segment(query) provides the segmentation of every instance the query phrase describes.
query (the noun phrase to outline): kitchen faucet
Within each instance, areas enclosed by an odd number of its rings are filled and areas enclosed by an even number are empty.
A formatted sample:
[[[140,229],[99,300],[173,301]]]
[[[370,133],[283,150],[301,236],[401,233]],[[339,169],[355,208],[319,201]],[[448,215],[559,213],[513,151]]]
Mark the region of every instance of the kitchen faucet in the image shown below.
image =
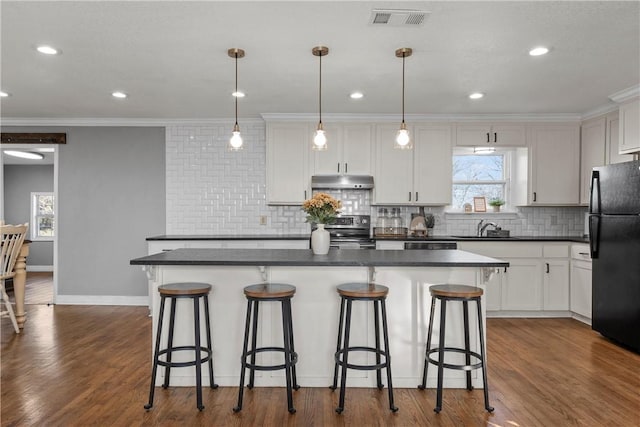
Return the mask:
[[[484,219],[481,219],[477,226],[477,237],[482,237],[483,234],[485,230],[488,226],[492,226],[497,229],[499,227],[496,223],[492,222],[486,222],[486,224]]]

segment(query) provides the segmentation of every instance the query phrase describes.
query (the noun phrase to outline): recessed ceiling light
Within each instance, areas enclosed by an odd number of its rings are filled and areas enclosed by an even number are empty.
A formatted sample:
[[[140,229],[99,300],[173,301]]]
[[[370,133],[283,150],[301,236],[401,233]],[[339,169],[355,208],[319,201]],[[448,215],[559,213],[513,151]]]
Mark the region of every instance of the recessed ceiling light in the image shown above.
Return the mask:
[[[6,97],[10,96],[10,94],[6,92],[2,91],[0,91],[0,97]]]
[[[236,91],[238,92],[234,92],[233,91],[232,96],[239,98],[241,98],[245,97],[245,93],[244,93],[240,91]]]
[[[470,99],[479,99],[484,97],[484,94],[479,92],[474,92],[476,93],[471,93],[469,96]]]
[[[113,97],[122,99],[127,98],[128,95],[126,93],[118,91],[114,92],[112,94]]]
[[[364,94],[360,92],[354,92],[349,95],[351,99],[362,99],[364,96]]]
[[[43,54],[50,55],[55,55],[59,53],[59,50],[56,49],[50,46],[44,45],[42,45],[37,47],[37,51]]]
[[[52,153],[56,150],[53,148],[38,148],[36,151],[43,152]]]
[[[20,151],[9,150],[5,150],[4,153],[10,156],[26,159],[36,160],[40,160],[45,159],[43,155],[39,153]]]
[[[545,47],[537,47],[530,50],[529,53],[530,56],[538,56],[546,54],[549,52],[549,49]]]

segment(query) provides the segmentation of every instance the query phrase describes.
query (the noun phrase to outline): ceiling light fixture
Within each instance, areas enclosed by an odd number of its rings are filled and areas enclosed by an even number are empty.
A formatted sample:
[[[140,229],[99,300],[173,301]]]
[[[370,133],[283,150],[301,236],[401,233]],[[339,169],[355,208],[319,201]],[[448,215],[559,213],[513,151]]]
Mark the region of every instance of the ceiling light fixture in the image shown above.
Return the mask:
[[[486,154],[495,152],[495,147],[474,147],[473,151],[475,155],[476,154]]]
[[[44,155],[43,155],[39,153],[31,152],[19,151],[9,150],[5,150],[4,153],[10,156],[26,159],[35,160],[40,160],[44,159]]]
[[[10,94],[6,92],[2,91],[0,91],[0,97],[6,97],[10,96]]]
[[[530,50],[529,53],[530,56],[540,56],[548,53],[549,51],[549,49],[541,46],[542,47],[537,47]]]
[[[312,54],[319,57],[319,121],[313,140],[312,149],[318,151],[327,150],[327,140],[325,132],[323,128],[322,119],[322,57],[328,55],[329,51],[328,47],[322,46],[317,46],[312,49]]]
[[[484,97],[484,94],[479,92],[473,92],[475,93],[471,93],[469,96],[470,99],[480,99]]]
[[[240,91],[236,91],[232,93],[232,96],[239,98],[242,98],[246,96],[245,93],[244,93]]]
[[[362,99],[364,96],[364,94],[360,92],[354,92],[350,94],[350,98],[353,99]]]
[[[48,55],[57,55],[60,51],[50,46],[45,45],[41,45],[36,48],[38,52]]]
[[[127,98],[128,95],[126,93],[119,91],[114,91],[116,92],[112,92],[112,96],[116,98],[121,99]]]
[[[395,148],[402,149],[412,149],[411,139],[405,123],[405,58],[412,55],[412,48],[400,48],[395,51],[396,57],[402,58],[402,119],[401,126],[397,134]]]
[[[240,129],[238,123],[238,98],[241,96],[235,96],[235,122],[232,133],[232,136],[229,141],[229,151],[237,151],[243,149],[243,141],[240,133]],[[228,50],[228,56],[235,59],[235,89],[234,93],[239,95],[238,88],[238,59],[245,57],[245,51],[241,49],[237,48],[232,48]]]

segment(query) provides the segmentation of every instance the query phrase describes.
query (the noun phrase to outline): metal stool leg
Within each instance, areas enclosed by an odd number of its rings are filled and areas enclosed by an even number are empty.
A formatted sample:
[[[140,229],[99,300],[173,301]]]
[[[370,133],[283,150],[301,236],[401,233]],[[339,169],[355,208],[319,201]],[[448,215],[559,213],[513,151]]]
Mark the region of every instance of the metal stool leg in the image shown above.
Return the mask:
[[[380,346],[380,342],[379,311],[379,300],[373,300],[374,318],[375,347],[376,351],[376,355],[375,357],[377,366],[381,363]],[[382,381],[381,368],[376,370],[377,387],[381,391],[384,387]],[[388,351],[388,349],[384,348]]]
[[[463,316],[464,328],[465,350],[465,365],[470,366],[471,362],[469,328],[469,324],[468,303],[465,299],[463,302]],[[466,370],[466,380],[467,390],[473,390],[471,379],[471,370]]]
[[[207,340],[207,347],[209,350],[209,359],[208,363],[210,388],[214,389],[218,388],[218,385],[214,383],[213,363],[213,349],[212,344],[210,323],[209,310],[208,296],[204,294],[204,304],[206,328]]]
[[[158,360],[160,348],[161,336],[163,320],[164,309],[165,303],[165,297],[161,296],[161,301],[157,327],[155,348],[154,353],[154,357],[152,369],[150,389],[149,398],[148,404],[144,405],[145,410],[149,410],[153,405],[155,386],[156,375],[157,375]]]
[[[335,411],[339,414],[343,413],[344,408],[344,404],[346,387],[347,369],[349,349],[349,339],[351,322],[352,300],[348,299],[346,303],[346,313],[344,337],[344,343],[341,366],[341,384],[340,391],[339,404]]]
[[[173,343],[173,339],[175,320],[176,302],[176,298],[170,297],[170,315],[169,330],[166,361],[168,365],[165,368],[165,374],[164,381],[162,387],[166,389],[169,387],[170,375],[172,357]]]
[[[293,404],[292,387],[293,380],[292,377],[292,365],[291,338],[290,334],[291,328],[291,320],[289,316],[289,311],[287,307],[289,300],[284,298],[281,302],[282,312],[283,338],[284,356],[286,387],[288,410],[292,414],[296,412]]]
[[[237,406],[233,408],[233,412],[238,412],[242,409],[243,397],[246,363],[247,351],[249,336],[249,329],[251,321],[251,317],[252,301],[248,298],[247,305],[245,328],[244,337],[243,351],[241,357],[241,368],[239,388],[238,399]]]
[[[394,404],[393,389],[392,383],[391,366],[391,360],[389,344],[388,333],[387,317],[385,299],[379,300],[382,310],[383,329],[385,350],[385,357],[387,376],[388,385],[389,403],[391,411],[396,412],[399,410]]]
[[[440,321],[439,343],[438,354],[439,352],[438,366],[437,389],[437,397],[436,406],[433,410],[437,413],[441,412],[442,404],[443,371],[445,338],[446,306],[446,300],[441,300]]]
[[[430,317],[428,329],[427,342],[426,347],[422,383],[417,387],[422,390],[426,389],[427,376],[429,361],[429,351],[431,347],[432,334],[433,330],[434,317],[436,301],[436,298],[432,298],[431,303]]]
[[[200,332],[199,297],[193,297],[194,321],[195,350],[196,387],[197,407],[201,412],[204,408],[202,401],[202,381],[201,374],[201,337]]]
[[[337,343],[335,357],[335,361],[333,383],[330,387],[333,391],[337,388],[338,372],[339,367],[338,363],[339,353],[341,349],[344,322],[345,303],[345,299],[341,298],[340,316],[339,323]]]
[[[252,333],[252,342],[251,351],[253,351],[251,358],[251,365],[255,366],[256,360],[256,353],[255,351],[257,347],[257,333],[259,306],[259,300],[254,301]],[[255,369],[249,368],[250,375],[249,378],[249,383],[246,388],[252,389],[254,387],[255,373]]]
[[[480,340],[480,352],[482,361],[482,365],[483,385],[484,391],[485,409],[489,412],[493,412],[494,408],[490,406],[489,402],[487,372],[486,361],[485,344],[484,331],[482,319],[481,303],[480,298],[476,299],[477,304],[478,320]]]
[[[289,331],[290,343],[292,366],[291,365],[292,379],[293,390],[298,390],[300,387],[297,381],[296,366],[298,354],[295,351],[293,330],[293,326],[291,306],[291,301],[289,298],[287,301],[287,308],[289,320]]]

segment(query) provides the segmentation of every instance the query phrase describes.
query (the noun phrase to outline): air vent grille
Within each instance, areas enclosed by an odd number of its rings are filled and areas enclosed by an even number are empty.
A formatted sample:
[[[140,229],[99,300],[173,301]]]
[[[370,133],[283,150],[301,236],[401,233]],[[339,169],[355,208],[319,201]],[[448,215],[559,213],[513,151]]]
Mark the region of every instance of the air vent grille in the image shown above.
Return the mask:
[[[373,9],[370,18],[369,23],[373,25],[402,26],[414,27],[423,25],[430,12],[426,11],[402,9]]]

